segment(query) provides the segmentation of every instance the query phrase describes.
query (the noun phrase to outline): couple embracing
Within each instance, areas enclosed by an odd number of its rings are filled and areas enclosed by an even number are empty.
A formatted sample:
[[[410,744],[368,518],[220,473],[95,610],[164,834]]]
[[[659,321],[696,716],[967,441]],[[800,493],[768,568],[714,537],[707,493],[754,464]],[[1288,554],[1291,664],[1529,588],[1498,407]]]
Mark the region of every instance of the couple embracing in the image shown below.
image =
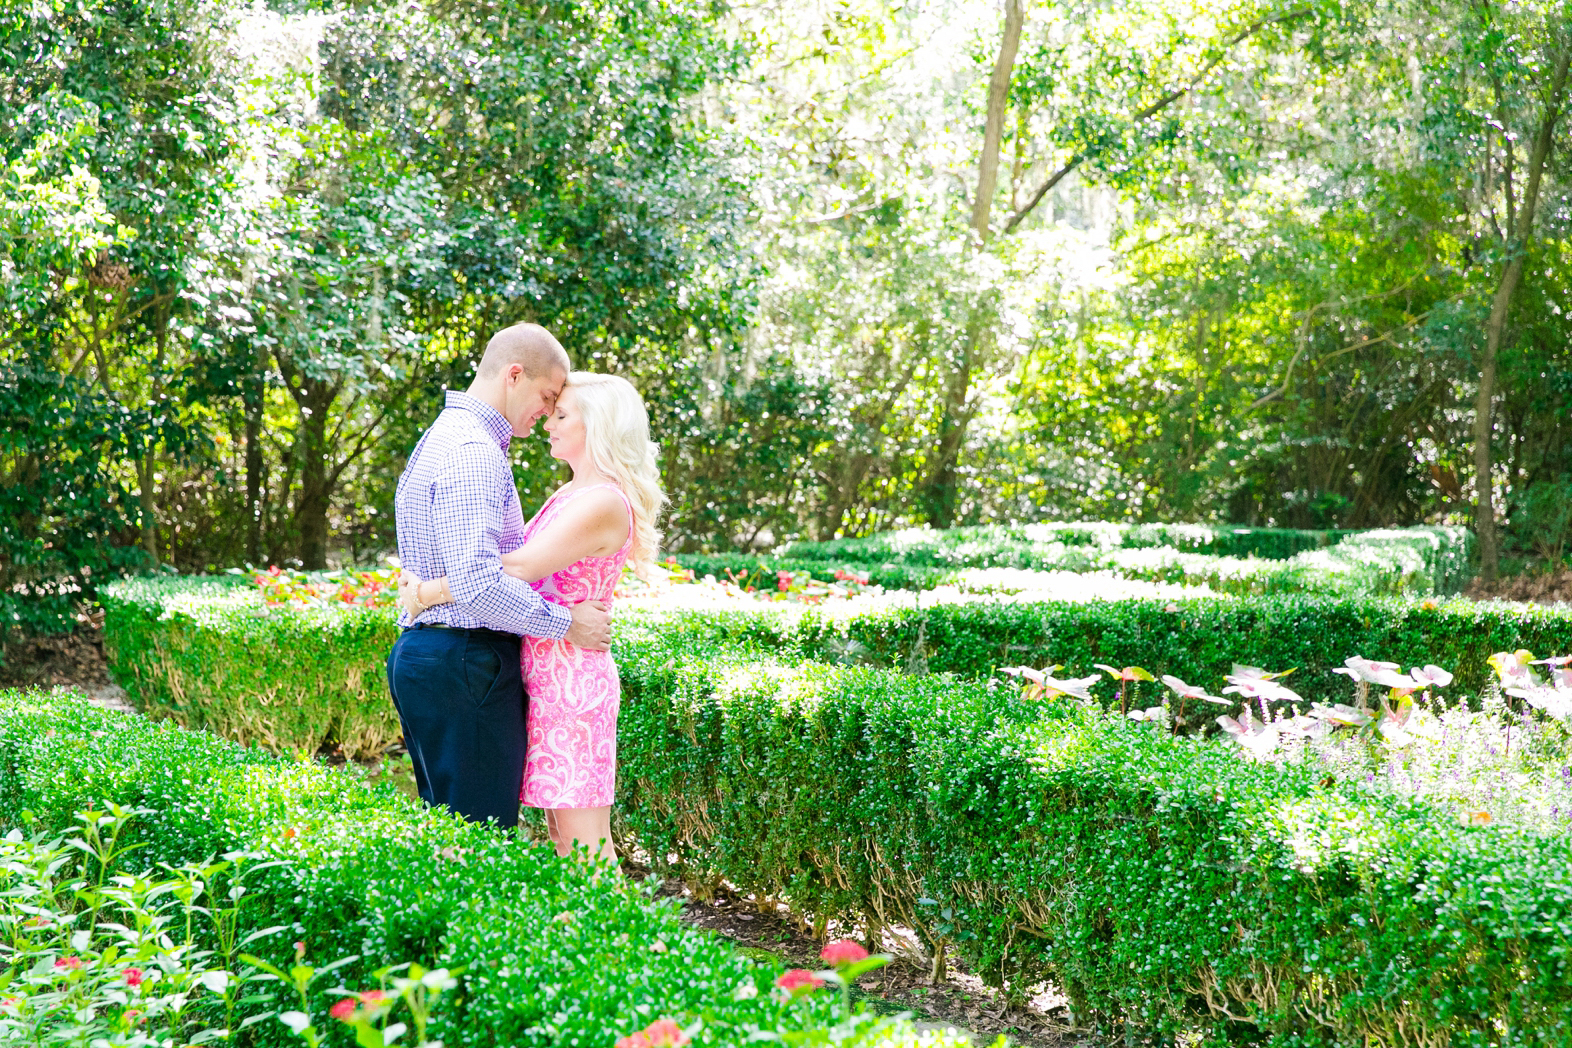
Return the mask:
[[[515,827],[521,804],[542,809],[558,854],[567,855],[575,842],[614,862],[609,815],[615,792],[619,680],[610,649],[610,602],[625,562],[640,570],[652,563],[658,544],[657,515],[663,500],[645,406],[632,384],[615,376],[573,371],[563,346],[543,327],[521,323],[497,333],[488,344],[467,392],[447,391],[444,409],[413,451],[398,484],[396,502],[402,630],[388,659],[388,678],[421,797],[428,805],[444,805],[467,819]],[[543,416],[553,457],[569,463],[574,477],[525,523],[507,454],[511,438],[525,436]]]

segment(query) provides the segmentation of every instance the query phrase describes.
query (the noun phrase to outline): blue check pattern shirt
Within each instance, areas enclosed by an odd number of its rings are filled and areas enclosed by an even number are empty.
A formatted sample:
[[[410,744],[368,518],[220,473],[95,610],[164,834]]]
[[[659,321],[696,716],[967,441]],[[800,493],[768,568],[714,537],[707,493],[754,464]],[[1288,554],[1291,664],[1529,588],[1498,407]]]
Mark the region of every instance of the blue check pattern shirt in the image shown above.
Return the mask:
[[[455,602],[431,608],[420,617],[421,624],[441,623],[460,628],[488,628],[543,638],[563,638],[572,622],[569,609],[545,601],[528,583],[503,573],[500,557],[521,547],[524,521],[507,454],[513,429],[503,415],[475,396],[447,390],[445,408],[418,443],[398,483],[395,506],[399,554],[403,567],[425,580],[445,576]],[[411,625],[408,613],[400,613],[400,626]]]

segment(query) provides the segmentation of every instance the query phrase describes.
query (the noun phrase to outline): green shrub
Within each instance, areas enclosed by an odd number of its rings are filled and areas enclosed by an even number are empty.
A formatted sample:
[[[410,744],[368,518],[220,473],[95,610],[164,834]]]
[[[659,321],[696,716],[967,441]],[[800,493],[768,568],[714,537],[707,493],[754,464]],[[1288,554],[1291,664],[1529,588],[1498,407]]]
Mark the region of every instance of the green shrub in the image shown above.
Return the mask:
[[[929,590],[956,580],[959,572],[955,568],[917,566],[898,563],[872,564],[848,560],[839,563],[807,558],[766,556],[732,553],[713,554],[680,554],[673,558],[679,566],[693,572],[699,578],[712,575],[720,582],[734,582],[745,589],[774,590],[777,584],[777,571],[806,572],[820,579],[829,580],[840,566],[852,569],[867,578],[870,583],[892,590]]]
[[[280,864],[252,872],[236,935],[280,927],[247,948],[278,966],[289,967],[299,940],[311,965],[355,954],[359,959],[337,973],[347,986],[366,986],[380,966],[410,961],[464,970],[459,1003],[438,1015],[431,1032],[450,1046],[610,1046],[619,1034],[641,1029],[655,1016],[706,1020],[700,1044],[742,1044],[754,1029],[798,1031],[837,1017],[835,998],[822,994],[787,1005],[769,994],[779,967],[759,967],[710,934],[687,929],[676,918],[676,904],[654,900],[646,889],[581,861],[557,859],[551,851],[423,807],[386,787],[370,787],[353,776],[310,763],[284,761],[173,725],[95,709],[77,695],[0,692],[0,821],[13,825],[29,810],[43,827],[69,827],[78,811],[108,802],[147,809],[122,837],[136,868],[193,861],[242,849]],[[253,1026],[259,1044],[299,1044],[280,1023]],[[315,1020],[344,1044],[348,1031],[326,1017],[327,998]],[[908,1032],[888,1043],[912,1043]]]
[[[825,561],[842,560],[855,563],[902,562],[915,565],[1031,567],[1034,552],[1054,544],[1098,550],[1162,547],[1188,553],[1283,560],[1302,552],[1327,547],[1356,532],[1255,528],[1226,525],[1169,524],[1122,524],[1103,522],[1049,522],[1032,524],[967,526],[948,529],[913,528],[854,539],[792,543],[782,551],[785,556]]]
[[[1427,595],[1459,592],[1471,575],[1472,536],[1466,529],[1422,527],[1360,532],[1302,532],[1181,525],[1043,524],[959,528],[942,531],[911,529],[862,539],[793,544],[776,560],[751,559],[761,577],[776,569],[811,570],[813,564],[859,566],[881,584],[923,589],[953,581],[961,569],[995,567],[1082,572],[1107,571],[1132,579],[1210,586],[1215,592],[1239,595],[1303,592],[1331,595]],[[696,571],[699,557],[678,558]]]
[[[1458,693],[1477,694],[1486,684],[1491,653],[1526,648],[1541,656],[1572,652],[1572,614],[1560,609],[1496,603],[1286,596],[1072,603],[977,603],[914,607],[908,598],[891,597],[886,609],[838,619],[827,609],[761,604],[757,610],[653,615],[628,604],[619,609],[619,636],[627,640],[653,631],[743,650],[785,652],[798,657],[985,678],[1001,666],[1062,664],[1078,675],[1094,672],[1093,663],[1135,665],[1215,688],[1235,663],[1296,672],[1289,682],[1305,699],[1345,701],[1348,681],[1332,672],[1351,654],[1413,665],[1439,664],[1456,673]],[[382,671],[397,629],[391,609],[273,610],[263,617],[253,592],[214,579],[119,583],[104,588],[105,638],[113,672],[142,710],[277,752],[312,752],[332,738],[357,755],[378,753],[400,732]]]
[[[388,693],[384,662],[398,631],[391,609],[328,605],[310,608],[265,607],[250,580],[221,576],[124,580],[102,588],[100,598],[105,613],[104,644],[116,677],[142,711],[247,744],[256,742],[274,752],[315,752],[326,741],[337,741],[350,756],[376,755],[399,736],[400,727]]]
[[[945,943],[990,979],[1017,990],[1049,977],[1070,994],[1078,1018],[1133,1037],[1200,1027],[1220,1042],[1292,1045],[1563,1045],[1572,1042],[1572,842],[1504,828],[1467,829],[1452,814],[1323,776],[1314,764],[1258,765],[1241,759],[1231,744],[1167,735],[1084,707],[1027,702],[1016,689],[940,676],[906,677],[877,669],[766,661],[701,647],[688,637],[624,654],[619,823],[661,866],[700,884],[722,878],[764,897],[785,898],[808,920],[910,925],[930,944]]]

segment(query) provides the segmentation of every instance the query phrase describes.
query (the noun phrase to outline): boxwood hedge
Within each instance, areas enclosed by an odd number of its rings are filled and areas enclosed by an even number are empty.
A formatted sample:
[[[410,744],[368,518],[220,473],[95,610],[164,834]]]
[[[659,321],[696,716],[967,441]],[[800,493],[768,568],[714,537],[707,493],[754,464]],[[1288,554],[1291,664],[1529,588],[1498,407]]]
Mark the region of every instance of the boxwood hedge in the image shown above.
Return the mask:
[[[244,744],[257,743],[274,752],[315,753],[323,741],[334,740],[352,757],[379,754],[401,731],[388,694],[384,665],[398,631],[394,613],[387,608],[331,607],[308,610],[265,606],[248,580],[219,576],[123,580],[101,588],[99,597],[105,613],[104,646],[114,675],[144,713],[172,718],[186,727],[205,729]]]
[[[779,558],[752,559],[752,574],[763,575],[778,570],[811,570],[816,562],[821,573],[838,566],[855,566],[881,585],[896,588],[928,588],[954,580],[959,569],[996,567],[1082,572],[1107,570],[1125,578],[1209,586],[1216,592],[1240,595],[1300,592],[1334,595],[1429,595],[1457,593],[1471,577],[1472,534],[1463,528],[1424,527],[1354,532],[1305,532],[1184,525],[1122,525],[1092,523],[965,527],[946,530],[912,529],[856,539],[790,545]],[[740,573],[751,561],[736,555],[713,557],[691,555],[678,561],[701,573]]]
[[[619,831],[699,887],[722,877],[761,895],[785,898],[810,919],[907,924],[1014,987],[1056,978],[1072,994],[1081,1016],[1161,1037],[1198,1024],[1224,1040],[1270,1040],[1277,1044],[1571,1044],[1572,850],[1564,838],[1542,838],[1504,826],[1460,827],[1454,814],[1322,777],[1310,768],[1247,765],[1218,743],[1164,738],[1136,725],[1066,706],[1030,705],[995,678],[999,665],[1063,663],[1079,673],[1095,661],[1138,665],[1213,686],[1235,661],[1299,671],[1289,682],[1308,698],[1346,698],[1349,683],[1329,672],[1349,654],[1459,671],[1458,691],[1477,689],[1492,650],[1572,651],[1572,614],[1512,605],[1302,597],[1091,603],[892,606],[883,612],[839,619],[816,608],[627,617],[617,652],[626,690],[622,714]],[[313,643],[307,624],[207,613],[173,587],[166,597],[139,590],[137,614],[110,605],[106,630],[153,633],[175,624],[190,638],[188,681],[201,682],[203,661],[229,649],[202,632],[279,630],[296,646]],[[304,673],[314,657],[380,663],[392,634],[317,634],[318,654],[301,651],[280,665]],[[208,701],[247,702],[244,690],[210,691]],[[116,652],[150,650],[151,640],[115,641]]]
[[[1456,693],[1477,695],[1489,673],[1486,661],[1492,652],[1525,648],[1541,656],[1572,652],[1572,614],[1564,609],[1499,603],[1287,596],[1072,603],[980,603],[927,606],[891,597],[885,609],[845,618],[798,605],[761,605],[758,610],[648,617],[623,606],[628,637],[645,628],[738,646],[791,652],[822,661],[988,677],[1000,666],[1062,664],[1075,674],[1093,673],[1093,663],[1133,665],[1214,688],[1236,662],[1296,672],[1288,682],[1307,699],[1343,701],[1350,691],[1347,679],[1331,672],[1351,655],[1395,661],[1406,667],[1434,663],[1457,673]],[[338,741],[351,756],[376,754],[397,738],[399,726],[386,691],[382,666],[398,630],[391,610],[352,608],[306,612],[275,608],[264,615],[253,593],[222,580],[139,580],[104,587],[105,641],[113,672],[141,709],[245,743],[257,742],[276,752],[315,752],[324,741]]]
[[[1077,1016],[1127,1037],[1171,1044],[1180,1029],[1205,1030],[1211,1042],[1292,1045],[1565,1045],[1572,1040],[1572,842],[1503,828],[1465,829],[1454,816],[1353,782],[1331,781],[1312,765],[1252,765],[1225,742],[1171,737],[1093,709],[1026,702],[1014,688],[938,675],[910,677],[878,669],[766,660],[684,642],[651,644],[623,658],[620,822],[659,864],[699,884],[723,878],[763,897],[787,898],[809,920],[909,925],[931,944],[945,943],[992,980],[1020,988],[1050,977],[1070,994]]]
[[[742,1044],[758,1030],[791,1032],[821,1026],[838,1014],[827,994],[785,1004],[769,992],[780,967],[746,959],[711,934],[688,929],[677,920],[675,905],[596,867],[420,806],[387,787],[373,787],[345,772],[273,757],[173,725],[101,710],[72,694],[0,692],[0,825],[16,826],[27,811],[46,828],[68,828],[77,812],[112,802],[143,809],[123,839],[136,870],[240,851],[280,863],[252,875],[238,933],[283,926],[247,948],[287,969],[298,940],[313,965],[357,954],[338,974],[349,987],[375,985],[372,970],[404,961],[465,969],[457,1003],[439,1013],[430,1034],[451,1046],[590,1046],[604,1048],[658,1016],[706,1020],[698,1044]],[[252,1044],[300,1044],[279,1022],[251,1026]],[[348,1029],[327,1019],[324,996],[316,1025],[332,1030],[334,1044],[351,1044]],[[893,1035],[881,1044],[916,1043]]]

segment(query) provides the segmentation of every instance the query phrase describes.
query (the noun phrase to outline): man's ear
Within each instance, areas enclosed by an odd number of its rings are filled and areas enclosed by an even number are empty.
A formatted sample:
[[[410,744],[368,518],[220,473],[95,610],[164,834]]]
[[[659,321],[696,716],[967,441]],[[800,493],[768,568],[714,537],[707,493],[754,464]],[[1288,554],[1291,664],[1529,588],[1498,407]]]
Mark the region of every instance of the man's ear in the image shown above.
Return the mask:
[[[523,380],[524,370],[521,364],[515,362],[507,365],[504,372],[506,380],[507,387],[511,389]]]

